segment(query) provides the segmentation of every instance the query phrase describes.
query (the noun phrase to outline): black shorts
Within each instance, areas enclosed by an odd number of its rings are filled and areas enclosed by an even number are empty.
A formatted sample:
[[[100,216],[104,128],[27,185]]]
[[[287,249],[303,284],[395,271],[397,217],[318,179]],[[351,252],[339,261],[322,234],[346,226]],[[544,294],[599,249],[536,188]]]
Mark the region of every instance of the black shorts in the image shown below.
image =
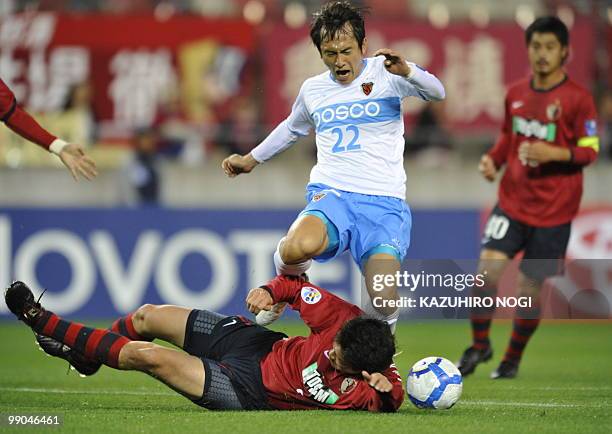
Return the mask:
[[[205,372],[205,383],[202,398],[193,402],[208,409],[223,410],[243,410],[270,409],[261,376],[260,362],[263,357],[270,352],[273,344],[277,341],[286,337],[283,333],[275,332],[258,325],[241,316],[226,316],[210,311],[193,309],[188,318],[184,343],[184,351],[202,359]]]
[[[571,230],[571,222],[553,227],[536,227],[524,224],[508,216],[497,204],[489,216],[486,224],[482,240],[482,248],[500,251],[512,258],[520,251],[524,251],[523,259],[520,266],[521,271],[527,276],[540,282],[551,276],[561,272]]]

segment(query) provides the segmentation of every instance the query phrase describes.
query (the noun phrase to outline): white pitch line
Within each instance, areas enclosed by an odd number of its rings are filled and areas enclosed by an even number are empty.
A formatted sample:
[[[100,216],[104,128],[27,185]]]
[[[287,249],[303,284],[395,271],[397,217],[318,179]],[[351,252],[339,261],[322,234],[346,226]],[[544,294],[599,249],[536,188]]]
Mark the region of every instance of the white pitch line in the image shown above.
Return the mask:
[[[104,390],[90,390],[56,389],[17,387],[0,387],[0,391],[13,392],[36,393],[71,394],[102,395],[119,395],[142,396],[181,396],[175,393],[167,392],[141,391],[134,390],[130,391]],[[512,407],[558,408],[608,407],[612,406],[608,403],[590,404],[547,403],[529,402],[512,402],[473,400],[462,400],[457,404],[462,405],[486,405]]]
[[[563,387],[549,386],[544,387],[511,387],[508,389],[515,390],[526,390],[549,391],[605,391],[612,390],[612,387],[601,386],[597,386],[589,387],[591,386],[577,387],[573,387],[567,386]]]
[[[37,393],[73,394],[102,395],[122,395],[145,396],[181,396],[175,393],[165,392],[141,391],[127,391],[105,390],[92,390],[56,389],[36,388],[14,387],[0,387],[0,391],[14,392]]]
[[[593,407],[593,405],[587,404],[563,404],[552,402],[519,402],[509,401],[505,402],[497,401],[471,401],[461,400],[456,404],[461,405],[461,404],[474,405],[497,405],[501,407],[530,407],[553,408],[570,408],[589,407]]]

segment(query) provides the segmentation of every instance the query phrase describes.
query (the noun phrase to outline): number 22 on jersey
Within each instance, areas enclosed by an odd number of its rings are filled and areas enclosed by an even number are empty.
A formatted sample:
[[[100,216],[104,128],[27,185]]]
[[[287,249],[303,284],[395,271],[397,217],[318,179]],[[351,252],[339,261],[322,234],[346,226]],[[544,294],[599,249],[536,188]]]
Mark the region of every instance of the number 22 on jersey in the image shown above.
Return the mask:
[[[355,125],[350,125],[343,128],[340,127],[332,128],[331,133],[337,136],[336,141],[332,149],[332,153],[339,153],[359,150],[362,146],[358,143],[359,135],[359,130]]]

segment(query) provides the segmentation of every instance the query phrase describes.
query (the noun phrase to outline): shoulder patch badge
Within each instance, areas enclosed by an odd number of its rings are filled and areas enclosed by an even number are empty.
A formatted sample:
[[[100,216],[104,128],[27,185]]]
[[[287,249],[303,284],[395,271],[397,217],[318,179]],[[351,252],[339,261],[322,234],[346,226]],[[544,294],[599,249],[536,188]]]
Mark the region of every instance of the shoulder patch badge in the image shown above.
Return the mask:
[[[303,287],[301,290],[301,297],[304,302],[308,304],[315,304],[319,302],[322,296],[322,294],[316,288],[310,287]]]

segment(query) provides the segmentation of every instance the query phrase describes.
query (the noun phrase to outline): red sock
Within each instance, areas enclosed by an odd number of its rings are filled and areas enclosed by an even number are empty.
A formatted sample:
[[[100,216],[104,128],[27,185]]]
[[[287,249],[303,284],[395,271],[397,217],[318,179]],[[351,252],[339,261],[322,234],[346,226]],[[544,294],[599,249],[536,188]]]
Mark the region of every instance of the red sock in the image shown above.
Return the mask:
[[[100,362],[110,367],[118,369],[118,361],[119,353],[125,344],[130,343],[129,339],[106,329],[98,329],[90,328],[78,323],[67,321],[49,311],[45,311],[32,328],[37,332],[41,334],[55,339],[61,342],[84,355],[86,357]]]
[[[473,343],[472,347],[478,350],[484,350],[490,348],[490,343],[489,336],[491,323],[494,312],[494,307],[477,306],[472,308],[470,317],[472,332]],[[496,291],[496,287],[488,287],[480,288],[474,287],[472,289],[472,293],[471,297],[478,299],[495,296]]]
[[[473,348],[480,350],[485,350],[490,347],[489,333],[490,331],[491,319],[472,317],[471,322],[473,342]]]
[[[126,316],[118,319],[112,324],[110,330],[122,336],[129,338],[130,340],[143,341],[151,341],[152,339],[145,338],[137,333],[134,327],[132,317],[133,319],[133,313],[131,313]]]
[[[510,341],[503,359],[505,361],[517,364],[519,363],[528,342],[538,326],[540,321],[540,311],[539,307],[528,308],[517,310],[515,318],[513,322],[513,328]]]

